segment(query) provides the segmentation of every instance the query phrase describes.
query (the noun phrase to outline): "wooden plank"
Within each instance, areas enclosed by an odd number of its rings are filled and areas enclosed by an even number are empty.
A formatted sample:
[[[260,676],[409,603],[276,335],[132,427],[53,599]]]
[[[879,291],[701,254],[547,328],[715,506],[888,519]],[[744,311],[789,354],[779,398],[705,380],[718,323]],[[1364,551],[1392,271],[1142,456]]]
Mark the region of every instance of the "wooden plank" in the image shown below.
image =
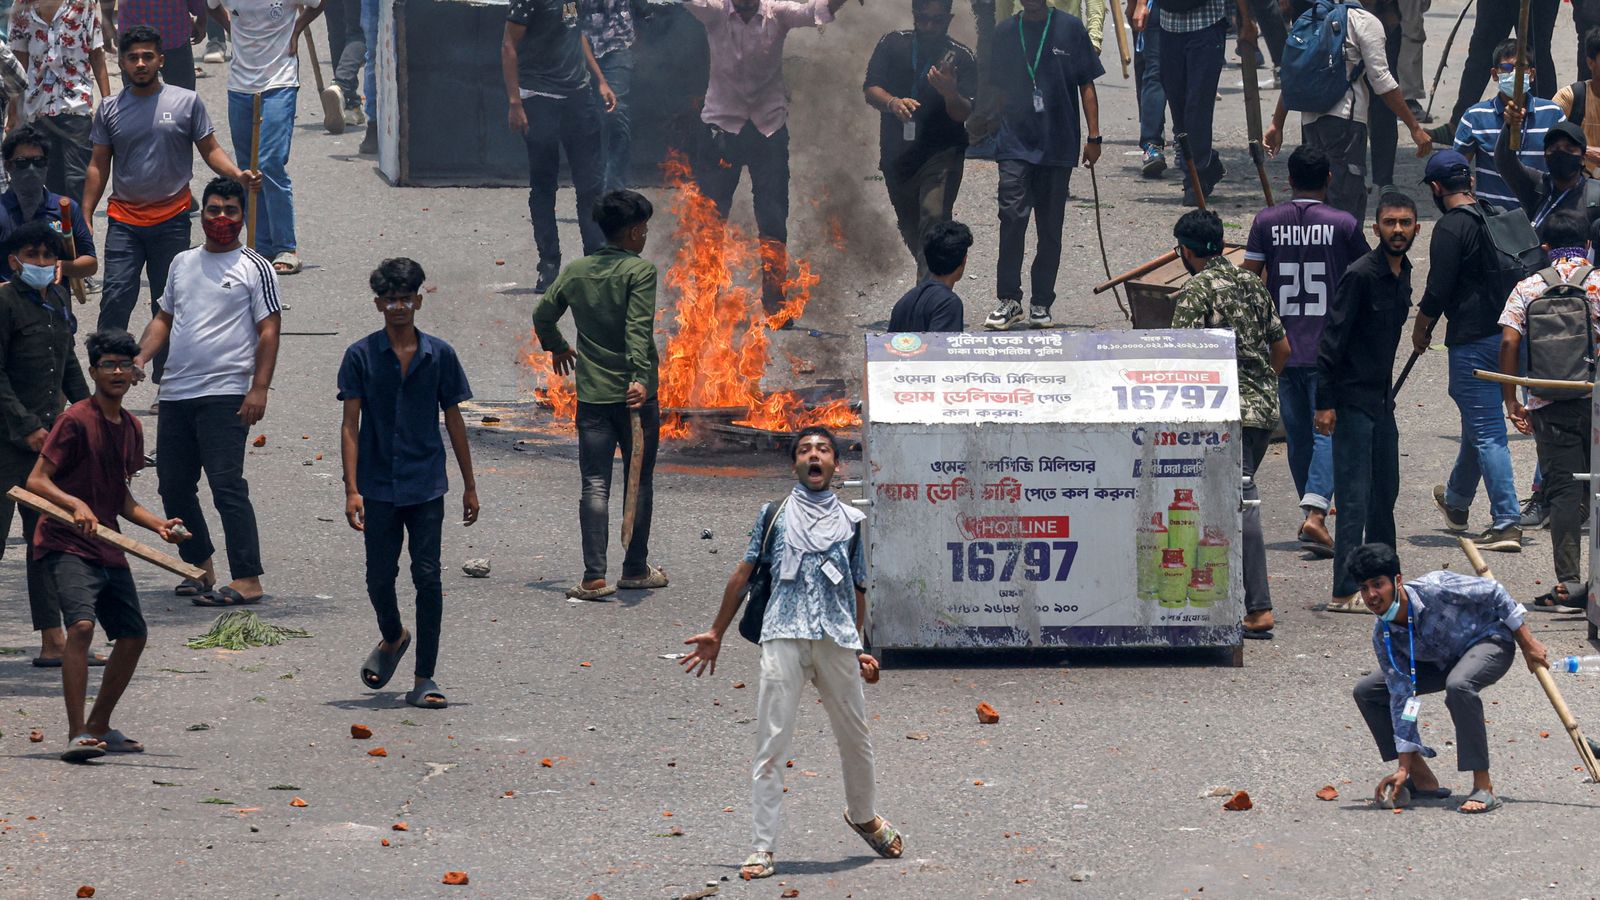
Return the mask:
[[[203,581],[205,576],[204,571],[179,559],[111,529],[102,524],[97,524],[95,537],[141,559],[186,578]],[[7,492],[7,496],[16,502],[29,507],[59,522],[76,527],[71,514],[55,504],[17,485]]]
[[[1516,385],[1533,389],[1566,390],[1592,392],[1594,386],[1593,382],[1540,379],[1510,375],[1495,371],[1474,369],[1475,377],[1486,380]]]

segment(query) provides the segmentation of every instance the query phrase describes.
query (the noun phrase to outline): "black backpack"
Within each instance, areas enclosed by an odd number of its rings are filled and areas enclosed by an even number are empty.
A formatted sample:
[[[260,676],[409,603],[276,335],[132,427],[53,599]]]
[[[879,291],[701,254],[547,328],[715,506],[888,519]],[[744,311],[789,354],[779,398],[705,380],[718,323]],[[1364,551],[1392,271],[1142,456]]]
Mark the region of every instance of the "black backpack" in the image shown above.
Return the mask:
[[[1589,301],[1583,284],[1595,267],[1583,265],[1574,270],[1570,278],[1563,278],[1552,265],[1538,273],[1547,286],[1538,297],[1527,303],[1522,356],[1524,370],[1529,378],[1569,381],[1592,381],[1595,367],[1594,344]],[[1556,401],[1588,396],[1588,390],[1579,389],[1531,388],[1530,392],[1542,400]]]
[[[1478,219],[1492,251],[1485,263],[1484,275],[1493,283],[1494,290],[1502,297],[1508,296],[1520,281],[1546,268],[1549,260],[1526,213],[1522,209],[1502,210],[1480,201],[1459,207]]]
[[[762,534],[757,561],[746,587],[746,600],[738,628],[741,636],[751,643],[760,644],[765,613],[771,594],[773,580],[770,547],[770,536],[778,514],[790,498],[786,497],[769,503],[760,523]],[[853,563],[860,538],[860,523],[856,523],[849,550],[850,559]]]
[[[1586,81],[1581,80],[1571,85],[1571,89],[1573,93],[1573,100],[1571,106],[1571,111],[1566,117],[1568,121],[1575,125],[1582,126],[1585,118],[1587,101],[1587,85]]]

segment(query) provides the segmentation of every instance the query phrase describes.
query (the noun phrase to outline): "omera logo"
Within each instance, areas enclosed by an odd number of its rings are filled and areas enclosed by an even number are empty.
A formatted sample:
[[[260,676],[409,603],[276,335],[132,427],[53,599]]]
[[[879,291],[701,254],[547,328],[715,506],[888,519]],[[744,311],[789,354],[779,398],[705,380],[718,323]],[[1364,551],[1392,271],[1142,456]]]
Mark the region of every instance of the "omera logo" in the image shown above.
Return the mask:
[[[901,333],[892,336],[885,345],[886,349],[900,356],[907,357],[918,355],[922,353],[927,349],[923,341],[916,333]]]
[[[1209,431],[1153,431],[1140,426],[1131,433],[1132,440],[1136,445],[1173,446],[1219,446],[1229,441],[1231,435],[1225,432]]]
[[[1125,380],[1135,384],[1172,384],[1177,385],[1198,384],[1221,384],[1221,374],[1216,371],[1152,370],[1124,370],[1120,371]]]

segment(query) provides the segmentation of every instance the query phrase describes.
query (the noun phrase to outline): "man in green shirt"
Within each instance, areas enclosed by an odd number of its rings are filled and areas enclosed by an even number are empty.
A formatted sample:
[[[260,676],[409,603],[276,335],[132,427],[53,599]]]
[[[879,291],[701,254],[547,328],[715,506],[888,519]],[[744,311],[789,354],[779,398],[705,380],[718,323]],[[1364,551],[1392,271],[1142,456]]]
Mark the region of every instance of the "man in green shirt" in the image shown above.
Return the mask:
[[[669,583],[665,572],[647,563],[653,495],[652,480],[659,436],[660,412],[657,396],[659,355],[654,340],[657,274],[655,266],[639,256],[645,246],[653,208],[649,200],[634,191],[624,190],[608,193],[595,204],[592,216],[606,237],[607,245],[563,269],[535,309],[532,320],[541,347],[551,353],[554,371],[564,375],[576,370],[578,440],[582,491],[579,515],[585,570],[581,583],[566,592],[573,599],[598,600],[623,589],[661,588]],[[637,413],[643,429],[643,453],[635,524],[617,587],[607,583],[608,515],[614,456],[619,444],[625,461],[631,457],[633,435],[630,417]],[[570,307],[578,333],[576,351],[566,342],[556,325]]]

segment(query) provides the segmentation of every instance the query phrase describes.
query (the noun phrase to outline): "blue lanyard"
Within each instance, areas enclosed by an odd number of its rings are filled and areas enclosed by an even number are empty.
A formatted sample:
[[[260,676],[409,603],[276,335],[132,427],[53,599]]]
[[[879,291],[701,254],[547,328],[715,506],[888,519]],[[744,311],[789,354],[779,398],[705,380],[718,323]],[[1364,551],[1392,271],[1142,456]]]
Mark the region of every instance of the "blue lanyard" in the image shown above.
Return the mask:
[[[1414,696],[1417,683],[1415,663],[1414,632],[1412,622],[1408,619],[1407,627],[1410,652],[1409,665],[1409,674]],[[1389,629],[1385,625],[1384,638],[1386,650],[1392,667],[1398,671],[1399,667],[1393,655]]]
[[[1575,188],[1568,188],[1553,198],[1547,199],[1534,216],[1532,223],[1536,229],[1540,227],[1549,214],[1555,210],[1563,199]]]

